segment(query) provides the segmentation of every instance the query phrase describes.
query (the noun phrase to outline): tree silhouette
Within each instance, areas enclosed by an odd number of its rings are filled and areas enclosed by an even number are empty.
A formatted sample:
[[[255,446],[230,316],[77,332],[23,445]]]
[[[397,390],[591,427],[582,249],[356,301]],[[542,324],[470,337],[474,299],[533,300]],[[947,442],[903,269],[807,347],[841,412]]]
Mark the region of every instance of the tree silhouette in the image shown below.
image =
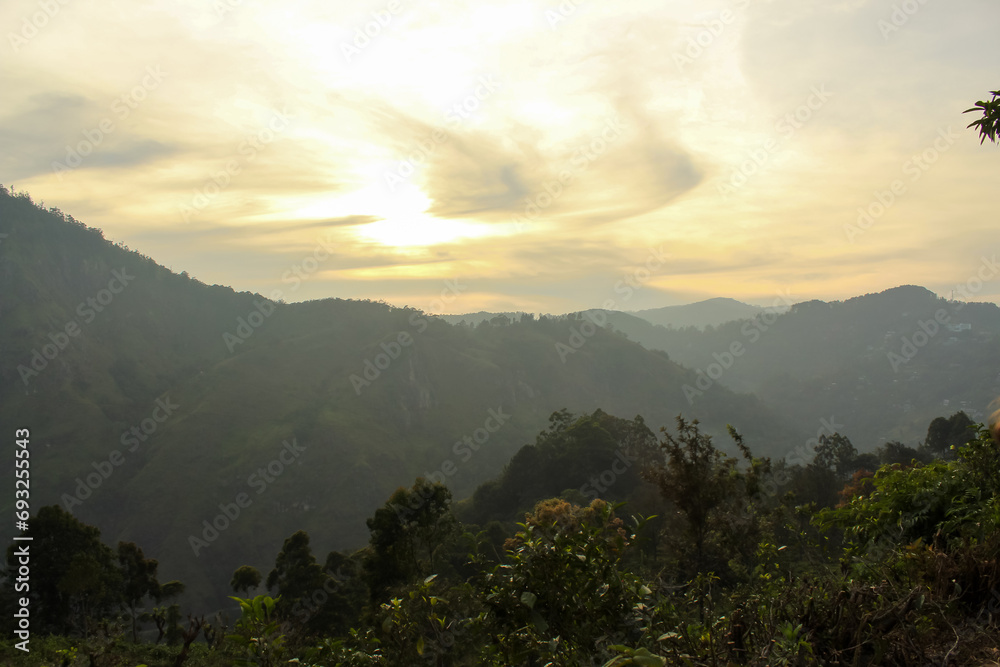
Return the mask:
[[[698,420],[688,422],[678,415],[677,420],[677,436],[673,436],[665,427],[661,429],[665,439],[659,444],[666,458],[666,462],[655,464],[642,473],[651,482],[657,485],[662,496],[673,504],[686,520],[689,535],[694,544],[695,556],[695,571],[702,572],[705,565],[706,539],[716,511],[733,492],[733,460],[729,460],[727,456],[712,444],[711,437],[699,431]]]
[[[970,128],[976,127],[981,137],[981,145],[988,139],[993,143],[997,142],[998,131],[1000,131],[1000,91],[991,91],[992,99],[985,101],[978,101],[975,106],[962,113],[967,113],[981,111],[983,116],[966,126]]]
[[[251,590],[259,586],[262,580],[262,574],[255,568],[248,565],[243,565],[234,572],[230,585],[234,592],[247,594]]]
[[[309,610],[315,608],[311,601],[315,593],[323,590],[328,578],[311,551],[309,534],[305,531],[300,530],[285,540],[283,547],[276,559],[275,566],[268,575],[266,583],[268,589],[277,592],[279,599],[276,609],[280,619],[287,621],[293,621],[300,630],[315,621],[315,614],[310,614]]]
[[[157,579],[158,560],[145,558],[142,548],[132,542],[118,542],[118,562],[122,570],[124,589],[124,599],[129,609],[132,623],[132,634],[133,642],[137,641],[137,608],[145,597],[159,597],[161,587]]]
[[[958,447],[976,438],[975,424],[964,412],[960,411],[947,418],[941,417],[935,418],[929,425],[924,445],[933,455],[939,458],[953,458],[952,447]]]
[[[410,491],[399,487],[385,505],[376,511],[374,516],[366,521],[370,532],[370,550],[365,559],[365,572],[373,600],[378,600],[392,587],[409,582],[420,576],[426,576],[433,567],[435,550],[456,531],[457,523],[451,512],[451,492],[442,484],[429,482],[419,477]]]
[[[41,632],[64,634],[75,632],[86,634],[93,626],[93,621],[110,615],[121,607],[124,598],[122,573],[117,565],[115,552],[101,541],[99,529],[81,522],[59,505],[41,507],[36,517],[29,518],[28,532],[33,538],[31,545],[31,573],[32,627]],[[19,564],[15,544],[7,549],[7,585],[13,587]]]

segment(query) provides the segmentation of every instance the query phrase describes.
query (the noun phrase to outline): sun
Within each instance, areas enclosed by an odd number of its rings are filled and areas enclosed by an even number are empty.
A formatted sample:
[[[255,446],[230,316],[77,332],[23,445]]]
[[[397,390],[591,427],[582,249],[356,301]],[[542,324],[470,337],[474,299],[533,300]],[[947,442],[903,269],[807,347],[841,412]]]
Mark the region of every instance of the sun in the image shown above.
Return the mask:
[[[456,242],[461,240],[488,236],[494,233],[487,225],[466,220],[437,218],[427,213],[432,202],[416,185],[408,184],[400,187],[390,198],[381,187],[374,187],[354,193],[360,208],[381,219],[355,228],[353,232],[359,241],[372,242],[391,247],[423,247]]]

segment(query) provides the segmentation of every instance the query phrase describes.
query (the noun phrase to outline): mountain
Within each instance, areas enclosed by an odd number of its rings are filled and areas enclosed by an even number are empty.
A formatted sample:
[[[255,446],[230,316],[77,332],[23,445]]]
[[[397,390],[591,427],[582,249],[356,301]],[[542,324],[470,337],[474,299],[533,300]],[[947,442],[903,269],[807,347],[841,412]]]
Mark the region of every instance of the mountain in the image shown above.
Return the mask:
[[[663,307],[630,312],[629,314],[651,324],[676,328],[693,327],[701,329],[731,321],[748,319],[764,311],[764,307],[751,305],[729,298],[719,297],[685,305]],[[506,317],[515,322],[526,314],[522,312],[492,312],[480,311],[475,313],[440,316],[446,321],[453,324],[465,323],[474,326],[497,317]]]
[[[471,326],[476,326],[484,321],[489,321],[498,317],[505,318],[515,322],[520,320],[526,313],[519,311],[493,312],[479,311],[475,313],[471,313],[454,315],[440,315],[441,319],[451,324],[467,324]]]
[[[523,317],[517,322],[458,327],[419,311],[372,302],[334,299],[288,304],[176,274],[55,209],[45,210],[26,197],[0,189],[0,418],[5,432],[30,429],[31,511],[59,502],[85,522],[100,527],[105,541],[132,540],[160,562],[160,580],[179,579],[187,584],[186,608],[204,612],[226,605],[232,571],[245,563],[269,572],[284,539],[300,528],[310,532],[316,552],[361,547],[369,538],[365,522],[398,486],[410,486],[418,474],[444,480],[459,500],[502,471],[511,456],[543,429],[554,411],[588,414],[600,408],[613,415],[642,415],[652,428],[671,424],[677,414],[700,419],[708,432],[723,436],[727,422],[739,427],[759,454],[780,454],[809,436],[751,396],[720,390],[691,407],[682,388],[698,379],[692,370],[579,317]],[[12,493],[0,501],[2,510],[14,512]],[[13,473],[12,456],[0,462],[4,475]]]
[[[794,305],[786,314],[769,308],[750,320],[730,322],[703,330],[656,327],[626,313],[606,313],[607,326],[653,350],[665,351],[674,361],[695,369],[701,380],[686,391],[693,407],[721,387],[754,394],[773,410],[778,410],[801,428],[821,429],[823,420],[831,421],[863,451],[869,451],[890,439],[915,444],[925,435],[927,419],[964,410],[975,420],[984,420],[990,404],[1000,393],[1000,309],[996,304],[948,301],[920,286],[903,286],[838,302],[810,301]]]
[[[718,297],[690,304],[635,311],[629,313],[656,325],[675,328],[693,327],[703,329],[708,326],[716,326],[727,322],[752,318],[763,311],[763,307],[751,305],[730,298]]]

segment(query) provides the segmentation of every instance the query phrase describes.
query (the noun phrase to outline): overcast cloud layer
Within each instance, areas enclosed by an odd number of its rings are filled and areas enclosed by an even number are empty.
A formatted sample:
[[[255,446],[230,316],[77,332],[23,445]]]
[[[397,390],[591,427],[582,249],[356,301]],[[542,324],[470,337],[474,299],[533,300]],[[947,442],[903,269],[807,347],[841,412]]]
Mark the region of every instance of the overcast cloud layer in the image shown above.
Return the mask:
[[[86,0],[8,1],[0,4],[0,182],[28,192],[174,269],[200,279],[297,301],[322,297],[369,298],[428,309],[451,279],[466,287],[447,310],[569,311],[614,303],[625,311],[725,296],[763,304],[790,293],[795,300],[843,298],[905,284],[921,284],[945,296],[998,252],[996,193],[1000,150],[981,143],[961,112],[1000,86],[1000,5],[995,1],[756,0],[601,3],[591,0],[493,2],[173,0],[117,3]],[[614,285],[644,266],[656,250],[670,257],[627,299]],[[979,300],[1000,300],[1000,285],[993,281],[976,295]]]

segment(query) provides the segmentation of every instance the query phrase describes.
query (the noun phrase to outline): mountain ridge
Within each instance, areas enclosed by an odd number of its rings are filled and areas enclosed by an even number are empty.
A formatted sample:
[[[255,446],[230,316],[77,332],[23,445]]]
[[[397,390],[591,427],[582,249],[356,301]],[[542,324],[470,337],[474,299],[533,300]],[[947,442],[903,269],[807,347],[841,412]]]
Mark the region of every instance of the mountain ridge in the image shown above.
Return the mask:
[[[533,440],[553,412],[643,414],[652,425],[666,425],[682,410],[720,436],[729,422],[738,424],[758,450],[779,452],[808,436],[749,396],[723,392],[691,411],[684,401],[681,385],[694,380],[693,372],[610,331],[594,330],[563,359],[557,346],[573,344],[581,323],[573,318],[542,318],[474,327],[453,326],[421,311],[374,302],[331,299],[282,304],[259,295],[205,284],[169,270],[72,219],[5,191],[0,201],[0,333],[4,362],[0,375],[0,421],[7,427],[32,430],[32,509],[53,503],[68,506],[82,521],[98,526],[109,541],[132,540],[158,557],[162,576],[189,584],[188,604],[201,609],[225,604],[231,571],[247,562],[266,570],[286,537],[299,528],[311,532],[318,550],[357,548],[367,542],[366,520],[399,485],[409,487],[416,476],[442,474],[458,499],[498,473],[521,446]],[[233,519],[219,514],[231,513],[241,493],[253,501]],[[44,358],[24,382],[18,367],[30,367],[36,351]],[[77,310],[92,299],[102,309],[85,318]],[[116,271],[129,279],[112,283]]]

